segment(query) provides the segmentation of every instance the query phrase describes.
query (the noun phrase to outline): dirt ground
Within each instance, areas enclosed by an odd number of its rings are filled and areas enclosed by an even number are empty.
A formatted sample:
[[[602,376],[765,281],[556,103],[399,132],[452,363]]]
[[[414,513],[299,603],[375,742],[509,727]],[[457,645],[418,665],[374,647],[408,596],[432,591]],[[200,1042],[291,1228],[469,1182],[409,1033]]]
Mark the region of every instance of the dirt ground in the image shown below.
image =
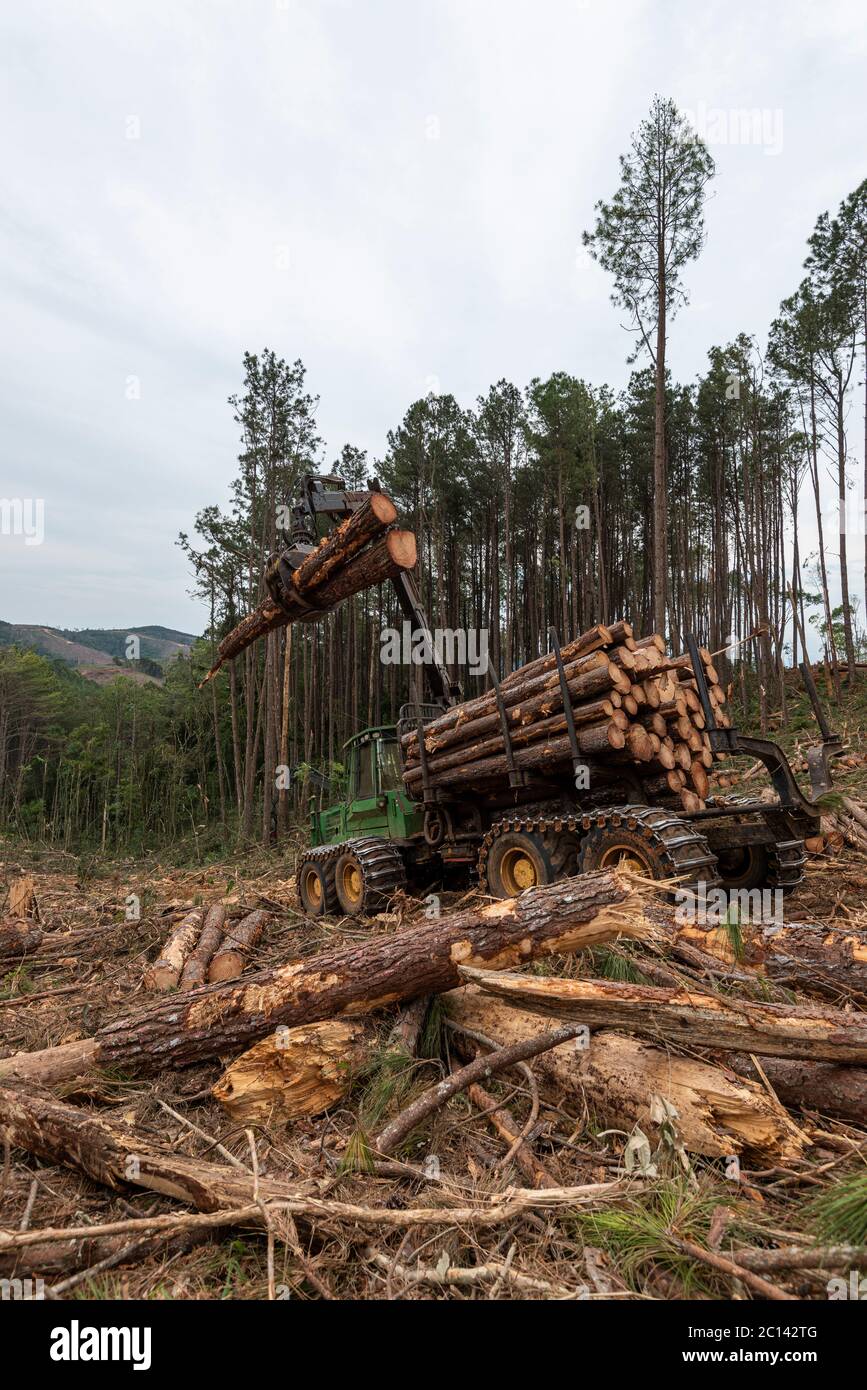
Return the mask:
[[[674,1155],[657,1154],[659,1173],[608,1213],[530,1212],[492,1229],[412,1227],[381,1232],[300,1222],[275,1243],[272,1293],[298,1299],[677,1298],[751,1296],[733,1277],[685,1255],[678,1241],[688,1239],[721,1252],[827,1239],[827,1221],[817,1197],[866,1172],[867,1130],[807,1113],[794,1117],[814,1135],[808,1157],[788,1168],[742,1173],[739,1185],[726,1179],[722,1163],[694,1157],[685,1172]],[[0,978],[0,1057],[88,1036],[135,1000],[147,1002],[142,975],[184,908],[217,902],[270,909],[272,917],[250,969],[281,963],[380,931],[393,932],[422,909],[408,899],[364,928],[345,919],[314,923],[301,915],[294,889],[294,853],[255,854],[190,871],[122,863],[83,866],[51,851],[28,855],[0,846],[0,884],[25,871],[33,873],[45,939],[40,950]],[[372,1069],[357,1075],[348,1095],[325,1115],[254,1131],[258,1171],[341,1201],[400,1209],[445,1202],[457,1204],[526,1184],[485,1115],[459,1094],[433,1117],[386,1174],[352,1165],[360,1134],[445,1072],[450,1042],[440,1035],[399,1077]],[[55,1243],[0,1256],[0,1276],[39,1276],[55,1298],[260,1299],[269,1296],[268,1243],[261,1230],[239,1229]],[[80,1105],[95,1107],[183,1155],[221,1161],[216,1144],[250,1168],[250,1137],[209,1094],[223,1067],[218,1063],[141,1078],[116,1074],[66,1086],[62,1093]],[[67,1167],[50,1167],[6,1145],[0,1200],[0,1226],[11,1230],[96,1225],[154,1213],[184,1213],[178,1202],[131,1187],[114,1193]],[[624,1134],[607,1132],[574,1105],[543,1104],[532,1142],[534,1151],[562,1186],[604,1181],[622,1172]],[[805,884],[787,903],[787,919],[855,926],[864,923],[867,856],[846,848],[810,861]],[[519,1075],[487,1083],[520,1128],[529,1112],[530,1095]],[[829,1273],[801,1270],[768,1276],[799,1297],[826,1298]],[[567,963],[569,972],[598,973],[599,960]],[[418,1165],[436,1153],[440,1177],[424,1173]],[[386,1036],[394,1013],[371,1021]]]

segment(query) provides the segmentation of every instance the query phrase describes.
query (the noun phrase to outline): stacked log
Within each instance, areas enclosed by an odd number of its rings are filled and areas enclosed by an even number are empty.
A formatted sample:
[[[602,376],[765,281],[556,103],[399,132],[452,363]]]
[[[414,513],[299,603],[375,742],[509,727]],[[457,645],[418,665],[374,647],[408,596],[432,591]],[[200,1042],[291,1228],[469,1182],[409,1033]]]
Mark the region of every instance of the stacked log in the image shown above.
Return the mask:
[[[147,990],[164,991],[180,989],[185,992],[209,983],[232,980],[241,975],[270,916],[265,910],[253,910],[227,928],[227,910],[222,904],[215,904],[206,913],[198,908],[189,911],[164,944],[157,959],[145,969],[144,984]]]
[[[372,492],[362,505],[320,543],[287,578],[279,560],[273,563],[266,574],[267,597],[224,638],[218,647],[218,659],[204,679],[203,685],[215,675],[225,661],[233,659],[256,641],[276,629],[296,621],[307,621],[319,617],[353,595],[414,568],[416,563],[416,539],[412,532],[393,528],[397,513],[393,502],[384,493]]]
[[[637,640],[629,622],[621,622],[595,626],[562,648],[562,662],[579,755],[587,767],[594,792],[602,786],[616,799],[635,800],[636,777],[650,802],[677,806],[689,812],[703,809],[709,789],[709,771],[714,761],[690,656],[668,656],[663,638],[656,633]],[[501,724],[505,716],[514,770],[546,780],[571,780],[574,755],[555,655],[547,654],[515,670],[501,681],[503,714],[493,689],[449,709],[424,727],[425,766],[423,770],[417,730],[403,734],[404,781],[410,795],[423,797],[426,771],[429,788],[458,797],[469,789],[493,794],[508,787],[510,767]],[[709,651],[700,650],[715,720],[721,729],[732,723],[724,708],[726,698]]]

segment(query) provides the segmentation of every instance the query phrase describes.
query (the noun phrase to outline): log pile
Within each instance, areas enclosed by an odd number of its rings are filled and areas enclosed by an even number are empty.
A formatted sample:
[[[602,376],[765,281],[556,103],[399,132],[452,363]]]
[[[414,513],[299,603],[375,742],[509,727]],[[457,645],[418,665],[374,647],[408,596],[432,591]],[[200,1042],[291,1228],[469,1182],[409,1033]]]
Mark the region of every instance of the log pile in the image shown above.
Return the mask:
[[[225,661],[231,660],[268,633],[291,623],[316,619],[353,595],[414,568],[416,563],[416,539],[412,532],[393,528],[398,514],[393,503],[384,493],[372,492],[363,504],[322,541],[286,579],[279,560],[273,563],[266,574],[267,595],[254,612],[245,617],[220,643],[216,662],[204,679],[203,685],[217,673]]]
[[[592,788],[615,800],[635,800],[634,779],[638,777],[650,803],[677,806],[691,813],[704,808],[713,757],[689,656],[670,656],[660,635],[637,639],[629,622],[621,621],[608,626],[598,625],[563,647],[561,652],[580,758],[587,767]],[[422,797],[426,770],[429,787],[458,797],[468,789],[490,794],[509,788],[509,768],[497,695],[493,690],[453,707],[424,727],[424,769],[416,730],[403,734],[404,782],[411,795]],[[555,655],[549,653],[517,669],[501,681],[501,692],[515,769],[540,778],[572,778],[573,751]],[[718,727],[730,727],[725,695],[709,652],[702,649],[701,656]]]
[[[166,941],[156,960],[146,967],[144,974],[144,987],[150,991],[193,990],[206,983],[231,981],[241,975],[271,914],[259,909],[247,913],[238,921],[227,927],[227,913],[224,905],[216,904],[206,912],[198,907],[188,912]]]

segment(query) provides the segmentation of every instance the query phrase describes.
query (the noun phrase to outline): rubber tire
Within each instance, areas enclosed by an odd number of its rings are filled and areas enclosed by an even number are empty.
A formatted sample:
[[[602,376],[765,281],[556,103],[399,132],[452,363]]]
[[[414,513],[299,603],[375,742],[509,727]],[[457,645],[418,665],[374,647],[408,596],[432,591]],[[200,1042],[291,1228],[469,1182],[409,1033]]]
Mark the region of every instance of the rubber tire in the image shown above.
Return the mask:
[[[616,868],[616,861],[603,866],[602,861],[611,850],[622,847],[625,852],[632,853],[654,878],[667,878],[670,872],[645,836],[624,826],[616,827],[607,826],[592,828],[583,840],[579,856],[579,873],[593,872],[603,867]]]
[[[356,917],[364,915],[365,909],[364,869],[358,857],[351,849],[341,854],[335,862],[335,892],[340,911],[344,916]],[[354,865],[361,875],[362,883],[362,892],[357,902],[353,903],[342,890],[342,880],[344,871],[348,864]]]
[[[726,891],[762,889],[769,886],[770,866],[767,846],[757,843],[739,847],[751,857],[740,874],[730,875],[726,870],[724,853],[718,856],[718,870],[720,877],[720,886]]]
[[[489,893],[496,898],[503,899],[518,895],[507,889],[502,873],[503,861],[509,850],[520,849],[531,859],[536,871],[536,882],[533,886],[543,886],[554,882],[557,876],[557,870],[541,835],[531,832],[511,831],[499,836],[492,843],[485,868]]]
[[[328,915],[336,911],[338,903],[335,887],[335,862],[324,863],[315,859],[303,861],[298,870],[297,881],[299,898],[305,915],[314,918]],[[321,897],[319,902],[310,897],[307,887],[307,880],[313,877],[317,879],[321,888]]]

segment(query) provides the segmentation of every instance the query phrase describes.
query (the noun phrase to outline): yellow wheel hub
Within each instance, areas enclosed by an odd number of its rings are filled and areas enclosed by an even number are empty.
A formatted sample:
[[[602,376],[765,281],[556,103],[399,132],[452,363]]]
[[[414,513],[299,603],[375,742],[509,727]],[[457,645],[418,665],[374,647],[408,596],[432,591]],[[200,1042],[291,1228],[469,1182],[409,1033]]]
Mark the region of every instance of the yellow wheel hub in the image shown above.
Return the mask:
[[[651,870],[651,866],[632,847],[624,846],[620,847],[614,846],[604,852],[600,862],[600,867],[627,870],[644,876]]]
[[[521,848],[511,848],[505,852],[501,864],[501,873],[503,884],[509,895],[515,895],[537,885],[538,877],[534,860]]]
[[[305,885],[308,896],[311,902],[317,906],[321,905],[322,895],[322,886],[318,875],[312,870],[308,870]]]
[[[356,903],[361,899],[363,891],[363,878],[361,869],[357,864],[349,863],[344,866],[343,873],[343,886],[345,895],[351,902]]]

